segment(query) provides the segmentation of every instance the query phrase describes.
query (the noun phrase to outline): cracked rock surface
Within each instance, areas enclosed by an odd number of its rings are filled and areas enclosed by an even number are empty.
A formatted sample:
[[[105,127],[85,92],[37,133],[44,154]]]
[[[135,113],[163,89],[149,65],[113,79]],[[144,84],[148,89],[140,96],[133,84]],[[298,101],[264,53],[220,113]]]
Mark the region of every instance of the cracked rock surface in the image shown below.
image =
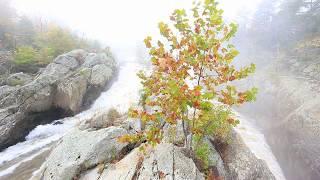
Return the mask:
[[[108,164],[100,176],[96,173],[98,168],[96,168],[90,171],[80,178],[82,180],[96,179],[105,180],[113,179],[122,180],[132,179],[139,180],[150,180],[148,179],[157,180],[174,180],[172,179],[181,180],[205,180],[204,174],[199,171],[196,166],[192,159],[185,156],[181,148],[173,145],[173,144],[164,143],[157,145],[153,150],[149,149],[145,155],[138,150],[138,148],[134,149],[133,151],[124,158],[115,164]]]
[[[83,50],[75,50],[59,56],[42,71],[32,81],[21,86],[0,86],[0,150],[1,150],[24,139],[28,132],[39,124],[48,123],[52,120],[75,114],[81,111],[84,105],[89,105],[103,90],[113,75],[116,65],[112,56],[105,53],[89,53]]]
[[[145,149],[145,153],[141,152],[136,145],[123,144],[117,141],[117,137],[131,132],[126,126],[120,127],[111,126],[97,130],[91,129],[83,129],[77,127],[62,138],[55,147],[38,172],[32,179],[57,180],[70,180],[74,179],[87,180],[108,180],[112,179],[121,180],[199,180],[205,180],[207,177],[194,160],[189,157],[185,148],[177,146],[171,143],[162,143],[153,148],[149,147]],[[244,143],[240,136],[233,131],[232,138],[232,142],[222,149],[215,147],[212,140],[206,139],[205,141],[208,145],[210,149],[209,160],[209,166],[214,169],[212,176],[219,179],[234,180],[270,180],[275,179],[273,175],[264,161],[257,158]]]
[[[239,134],[234,131],[232,133],[232,139],[231,143],[226,146],[225,149],[219,149],[220,152],[222,152],[222,158],[226,169],[227,179],[234,180],[275,180],[274,176],[268,167],[265,161],[261,160],[256,157],[253,152],[251,152],[248,146],[246,146]]]
[[[205,179],[203,174],[198,170],[193,160],[185,156],[186,155],[182,152],[182,148],[177,147],[171,144],[160,144],[155,148],[153,152],[151,152],[149,157],[146,158],[142,164],[139,174],[138,179],[142,180],[151,178],[152,179],[165,179],[169,180],[174,179],[199,180]]]
[[[108,128],[95,131],[82,131],[76,128],[63,137],[62,139],[53,150],[42,166],[41,171],[37,176],[45,180],[70,180],[76,177],[82,171],[93,167],[101,163],[108,162],[114,159],[125,148],[127,144],[120,143],[116,142],[118,137],[127,133],[128,132],[124,129],[112,126]]]

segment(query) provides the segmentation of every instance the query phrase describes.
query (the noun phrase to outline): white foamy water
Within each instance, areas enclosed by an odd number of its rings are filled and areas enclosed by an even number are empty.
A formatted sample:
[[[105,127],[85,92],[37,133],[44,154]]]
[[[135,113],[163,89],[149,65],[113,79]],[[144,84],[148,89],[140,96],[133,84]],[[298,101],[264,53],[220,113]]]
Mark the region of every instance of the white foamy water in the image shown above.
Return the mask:
[[[11,166],[3,171],[0,172],[0,177],[3,176],[13,173],[16,168],[20,166],[20,165],[29,161],[38,156],[44,152],[48,150],[50,150],[50,148],[44,148],[42,149],[36,153],[26,158]]]
[[[41,139],[36,139],[28,140],[24,142],[22,142],[8,148],[2,152],[0,154],[0,166],[6,162],[14,159],[20,156],[24,155],[42,148],[48,145],[52,142],[56,141],[63,135],[57,134],[47,138]]]
[[[6,175],[10,173],[14,173],[14,170],[23,162],[31,160],[39,154],[39,150],[41,153],[49,144],[58,140],[66,133],[74,127],[78,123],[85,120],[92,118],[95,114],[106,111],[111,107],[115,108],[122,113],[126,112],[129,107],[138,101],[139,97],[140,81],[136,75],[137,72],[143,68],[142,65],[132,62],[130,63],[126,63],[120,67],[118,80],[110,87],[108,91],[102,93],[92,106],[91,108],[73,117],[62,119],[58,121],[63,123],[61,124],[54,123],[45,125],[40,125],[30,132],[26,138],[26,141],[17,144],[6,149],[0,153],[0,166],[10,161],[23,156],[24,154],[29,156],[26,158],[22,158],[20,162],[12,165],[6,169],[0,172],[0,177]],[[30,157],[29,154],[33,154]]]
[[[44,151],[49,144],[59,139],[67,132],[78,123],[91,118],[97,114],[107,111],[110,108],[115,108],[122,113],[126,112],[129,107],[137,103],[139,99],[139,91],[141,87],[140,81],[136,75],[139,70],[143,69],[143,66],[132,62],[131,63],[127,63],[120,67],[118,80],[112,85],[108,91],[102,93],[89,110],[83,112],[73,117],[60,120],[64,124],[57,124],[39,125],[32,131],[28,135],[25,142],[22,142],[8,148],[0,153],[0,166],[13,159],[18,158],[29,153],[31,155],[12,165],[4,170],[0,171],[0,177],[14,172],[14,171],[21,163],[32,160],[35,157],[40,153]],[[265,161],[274,175],[280,180],[284,180],[285,178],[280,167],[270,149],[262,133],[258,131],[256,127],[255,127],[244,118],[240,118],[242,123],[235,129],[242,137],[244,141],[257,157]]]
[[[99,99],[96,100],[91,109],[97,110],[108,109],[112,107],[117,109],[120,113],[125,113],[131,105],[136,104],[139,99],[139,91],[141,87],[140,81],[136,75],[137,72],[142,68],[141,66],[134,63],[127,63],[130,64],[122,68],[120,73],[120,77],[116,83],[107,91],[102,93],[102,94]]]
[[[256,156],[260,159],[264,160],[267,164],[270,170],[274,175],[277,180],[285,180],[285,177],[280,166],[277,161],[271,150],[270,146],[268,145],[264,136],[258,129],[257,127],[256,127],[245,118],[238,114],[237,114],[240,120],[240,124],[234,129],[240,134],[245,143]]]

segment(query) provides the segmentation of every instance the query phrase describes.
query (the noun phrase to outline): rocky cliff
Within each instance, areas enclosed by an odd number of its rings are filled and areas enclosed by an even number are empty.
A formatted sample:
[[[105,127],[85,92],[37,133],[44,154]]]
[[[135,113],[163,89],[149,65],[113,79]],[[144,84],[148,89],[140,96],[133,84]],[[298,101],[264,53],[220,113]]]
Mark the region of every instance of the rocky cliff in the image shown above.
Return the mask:
[[[254,84],[259,84],[259,94],[257,101],[254,105],[248,105],[241,110],[244,114],[249,115],[258,120],[257,122],[265,131],[266,136],[272,149],[288,179],[296,180],[303,179],[319,179],[320,175],[320,147],[319,140],[320,126],[319,111],[320,101],[319,91],[320,65],[319,57],[320,51],[320,41],[318,37],[301,43],[290,51],[280,55],[277,61],[259,73],[254,80]]]
[[[105,53],[89,53],[83,50],[75,50],[59,56],[36,76],[34,77],[21,73],[10,75],[6,80],[6,85],[0,87],[0,150],[16,143],[24,139],[25,135],[36,126],[43,123],[47,123],[51,121],[62,117],[76,114],[86,106],[92,103],[110,80],[115,71],[116,64],[112,56]]]

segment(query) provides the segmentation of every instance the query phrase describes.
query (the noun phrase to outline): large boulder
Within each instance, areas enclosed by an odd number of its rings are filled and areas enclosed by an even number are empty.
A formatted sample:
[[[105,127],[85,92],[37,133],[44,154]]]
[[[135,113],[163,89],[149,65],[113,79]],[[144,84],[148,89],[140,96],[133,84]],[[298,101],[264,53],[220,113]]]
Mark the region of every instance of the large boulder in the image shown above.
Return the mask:
[[[18,142],[24,139],[25,135],[36,126],[43,123],[47,123],[53,120],[78,113],[87,105],[91,103],[102,92],[114,73],[116,64],[113,58],[102,53],[89,53],[83,50],[75,50],[59,56],[51,63],[36,77],[32,81],[21,86],[11,87],[6,86],[0,88],[0,150]],[[94,97],[88,96],[93,88],[95,90]]]
[[[158,145],[153,149],[148,149],[146,154],[141,153],[138,148],[135,149],[128,155],[120,161],[114,164],[107,164],[104,170],[102,167],[102,173],[100,167],[97,167],[83,174],[80,179],[83,180],[104,180],[115,179],[120,180],[135,179],[139,180],[152,179],[169,179],[167,180],[175,179],[198,180],[205,180],[204,174],[199,171],[196,166],[192,159],[188,158],[185,154],[182,148],[176,146],[172,144],[163,143]]]
[[[101,180],[114,179],[120,180],[131,179],[137,174],[137,172],[141,166],[144,156],[142,152],[140,152],[138,148],[137,148],[133,150],[133,151],[120,161],[115,164],[108,164],[105,168],[103,172],[99,172],[101,173],[100,178]],[[88,175],[84,175],[81,179],[97,179],[92,176],[89,178]],[[96,167],[95,169],[91,170],[91,174],[95,171]]]
[[[124,129],[112,126],[108,128],[95,131],[80,130],[76,128],[63,137],[62,139],[53,150],[42,166],[39,173],[34,176],[43,178],[45,180],[71,180],[77,177],[80,173],[80,172],[88,169],[94,167],[99,164],[109,162],[115,159],[125,148],[127,144],[118,142],[116,138],[127,133],[128,132]]]
[[[244,142],[241,137],[236,131],[232,131],[231,138],[231,142],[227,144],[223,145],[217,145],[217,149],[221,154],[226,170],[226,179],[235,180],[271,180],[276,179],[272,173],[264,160],[258,159],[255,155],[250,149]]]
[[[54,102],[53,102],[55,106],[61,107],[63,109],[68,110],[72,112],[77,112],[79,111],[81,107],[83,102],[83,98],[87,90],[88,83],[87,78],[88,77],[76,75],[69,78],[65,81],[58,84],[56,91]]]
[[[139,174],[138,179],[156,179],[159,177],[163,177],[163,179],[193,179],[198,180],[205,179],[204,176],[198,169],[191,158],[188,158],[183,152],[183,148],[180,148],[171,144],[160,144],[151,152],[149,157],[144,160],[141,166]]]

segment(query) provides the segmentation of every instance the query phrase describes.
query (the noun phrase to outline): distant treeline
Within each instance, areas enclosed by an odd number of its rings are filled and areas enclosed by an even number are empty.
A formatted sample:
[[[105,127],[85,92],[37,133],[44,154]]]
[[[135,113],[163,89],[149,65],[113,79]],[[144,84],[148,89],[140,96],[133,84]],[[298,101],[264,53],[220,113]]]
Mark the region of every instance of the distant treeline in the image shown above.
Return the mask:
[[[0,0],[0,50],[11,51],[14,55],[14,63],[18,65],[28,65],[26,64],[44,65],[48,64],[55,57],[70,50],[80,48],[90,50],[100,50],[102,45],[97,41],[89,40],[73,33],[68,29],[60,26],[58,24],[50,23],[40,18],[38,20],[32,19],[26,16],[18,16],[15,9],[10,6],[10,0]]]
[[[242,26],[240,35],[242,40],[248,42],[248,38],[254,45],[258,45],[264,48],[273,50],[281,48],[281,49],[290,48],[300,41],[319,36],[320,28],[320,0],[262,0],[254,16],[250,20],[248,17],[245,10],[241,13],[242,21],[240,24],[250,24],[249,27]]]

